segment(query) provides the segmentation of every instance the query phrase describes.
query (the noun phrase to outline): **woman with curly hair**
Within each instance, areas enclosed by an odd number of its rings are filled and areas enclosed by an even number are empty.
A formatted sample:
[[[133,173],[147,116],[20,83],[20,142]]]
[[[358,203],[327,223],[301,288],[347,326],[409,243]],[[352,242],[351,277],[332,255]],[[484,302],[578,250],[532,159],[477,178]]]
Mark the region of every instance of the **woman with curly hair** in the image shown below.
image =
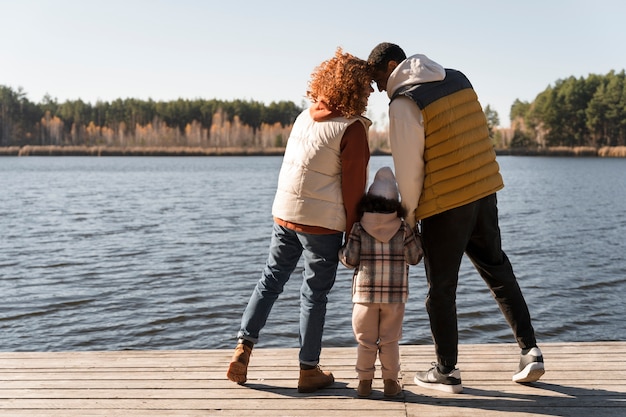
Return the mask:
[[[298,392],[313,392],[334,383],[332,372],[321,370],[319,365],[328,294],[334,285],[338,264],[338,252],[343,243],[344,235],[358,219],[357,206],[366,188],[369,158],[368,131],[371,122],[363,116],[372,89],[370,72],[366,62],[338,48],[334,57],[321,63],[312,74],[306,95],[313,103],[297,117],[289,137],[279,175],[277,189],[272,208],[274,222],[267,261],[243,314],[236,348],[227,373],[228,379],[243,385],[247,379],[247,369],[253,345],[257,342],[274,303],[282,292],[300,258],[304,258],[303,278],[300,292],[299,371]]]

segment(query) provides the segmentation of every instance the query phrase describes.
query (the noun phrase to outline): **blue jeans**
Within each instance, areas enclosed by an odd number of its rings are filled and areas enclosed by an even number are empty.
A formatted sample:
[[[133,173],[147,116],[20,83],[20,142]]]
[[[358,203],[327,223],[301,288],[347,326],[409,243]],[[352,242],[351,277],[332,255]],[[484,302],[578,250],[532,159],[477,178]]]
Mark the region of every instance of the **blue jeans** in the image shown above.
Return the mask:
[[[261,277],[253,291],[243,315],[238,337],[256,343],[273,306],[296,267],[300,257],[304,256],[303,279],[300,292],[300,325],[299,338],[300,348],[299,359],[300,363],[314,366],[318,364],[321,350],[327,303],[327,296],[334,284],[338,265],[338,252],[342,243],[343,233],[339,232],[333,234],[319,235],[297,232],[274,223],[268,258]]]

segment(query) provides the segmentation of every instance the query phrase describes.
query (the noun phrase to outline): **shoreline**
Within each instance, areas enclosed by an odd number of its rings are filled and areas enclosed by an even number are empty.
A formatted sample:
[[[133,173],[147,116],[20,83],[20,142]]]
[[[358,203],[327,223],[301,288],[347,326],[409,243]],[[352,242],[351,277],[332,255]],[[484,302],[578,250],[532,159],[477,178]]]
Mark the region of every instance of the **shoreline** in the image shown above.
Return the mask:
[[[0,156],[95,156],[99,157],[104,156],[283,156],[284,148],[273,147],[269,148],[252,147],[248,148],[237,147],[215,148],[187,147],[143,147],[139,146],[131,147],[87,146],[39,146],[27,145],[21,146],[0,147]],[[590,147],[559,147],[535,149],[518,148],[506,149],[496,149],[496,155],[519,156],[534,156],[607,157],[622,158],[626,157],[626,147],[622,146],[615,147],[602,147],[597,149]],[[389,151],[378,149],[372,149],[371,156],[386,155],[392,155]]]

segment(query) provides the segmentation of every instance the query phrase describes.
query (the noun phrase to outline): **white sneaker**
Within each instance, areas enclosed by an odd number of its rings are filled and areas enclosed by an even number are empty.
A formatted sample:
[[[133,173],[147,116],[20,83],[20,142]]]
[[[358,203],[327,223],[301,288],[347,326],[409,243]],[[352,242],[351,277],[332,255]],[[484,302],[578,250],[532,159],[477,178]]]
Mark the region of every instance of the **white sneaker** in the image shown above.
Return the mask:
[[[450,373],[444,374],[440,373],[436,363],[433,363],[433,367],[427,371],[423,372],[417,372],[414,378],[414,382],[419,386],[426,388],[452,393],[459,393],[463,390],[460,371],[458,368],[453,369]]]
[[[534,382],[540,379],[540,378],[545,372],[542,353],[538,347],[534,347],[526,354],[521,356],[518,371],[513,375],[512,380],[513,382],[522,383]]]

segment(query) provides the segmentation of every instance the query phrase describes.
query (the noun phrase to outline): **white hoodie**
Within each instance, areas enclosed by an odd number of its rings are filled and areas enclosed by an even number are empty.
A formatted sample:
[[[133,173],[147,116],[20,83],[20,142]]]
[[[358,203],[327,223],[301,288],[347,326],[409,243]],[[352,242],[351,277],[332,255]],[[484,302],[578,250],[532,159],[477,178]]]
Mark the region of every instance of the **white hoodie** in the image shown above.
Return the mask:
[[[424,179],[424,150],[425,138],[422,114],[415,102],[408,97],[398,97],[389,104],[389,137],[393,158],[396,178],[403,205],[407,212],[406,221],[412,229],[415,227],[416,221],[414,214],[417,207],[422,190]],[[445,79],[445,69],[439,64],[420,54],[416,54],[407,58],[399,64],[391,74],[387,82],[387,93],[390,99],[400,87]]]

